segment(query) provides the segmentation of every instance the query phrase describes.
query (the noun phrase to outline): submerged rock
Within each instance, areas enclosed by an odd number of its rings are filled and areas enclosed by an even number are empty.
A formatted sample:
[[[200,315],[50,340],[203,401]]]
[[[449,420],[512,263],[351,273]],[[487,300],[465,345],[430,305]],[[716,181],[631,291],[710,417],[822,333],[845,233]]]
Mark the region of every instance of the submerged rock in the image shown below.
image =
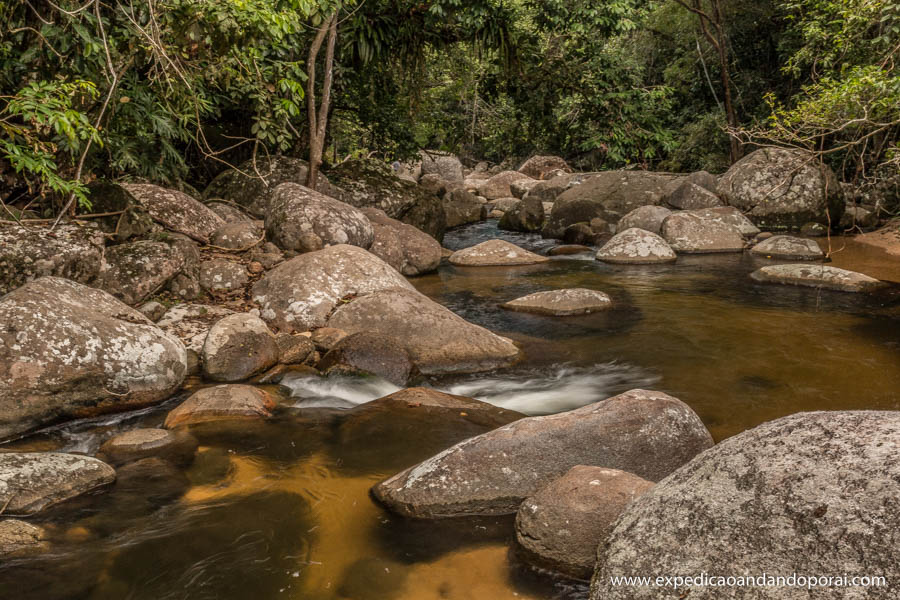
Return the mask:
[[[204,388],[191,395],[186,401],[168,413],[163,427],[170,429],[180,426],[231,419],[254,419],[271,417],[276,404],[268,393],[253,386],[237,384],[230,384]]]
[[[545,486],[522,503],[516,515],[516,538],[525,558],[536,566],[553,570],[577,579],[589,580],[595,568],[598,546],[603,544],[620,515],[632,501],[653,487],[653,483],[627,472],[601,467],[575,466],[561,477]]]
[[[658,235],[644,229],[631,228],[614,235],[598,252],[595,259],[615,264],[636,264],[634,265],[669,263],[677,260],[677,255],[665,240]]]
[[[408,517],[439,518],[466,515],[497,515],[514,513],[524,499],[577,465],[599,466],[627,471],[651,481],[658,481],[713,444],[711,436],[695,413],[680,400],[659,392],[633,390],[624,394],[568,412],[548,416],[527,418],[462,442],[427,460],[388,479],[372,488],[375,496],[391,510]]]
[[[516,361],[520,351],[511,341],[467,321],[421,294],[411,289],[388,289],[360,297],[337,308],[328,320],[328,326],[341,329],[351,334],[366,331],[392,338],[404,347],[419,370],[424,374],[475,372],[508,366]]]
[[[160,329],[142,314],[102,291],[60,278],[44,277],[21,287],[0,298],[0,364],[0,439],[64,420],[132,409],[166,399],[179,388],[187,373],[186,351],[181,341]]]
[[[890,582],[900,558],[896,535],[900,527],[900,507],[895,500],[900,494],[900,412],[848,411],[801,413],[773,421],[727,439],[690,462],[631,504],[617,523],[607,543],[599,548],[597,567],[591,590],[591,600],[632,600],[687,597],[700,600],[723,598],[722,588],[684,585],[679,590],[611,584],[609,577],[673,575],[760,576],[787,577],[793,574],[816,577],[837,575],[887,577],[888,586],[860,588],[765,586],[747,586],[735,597],[786,600],[817,598],[895,598]]]
[[[538,292],[501,304],[501,307],[514,311],[555,316],[561,316],[582,315],[608,309],[613,305],[609,295],[598,291],[580,288],[567,289]]]
[[[743,252],[745,244],[742,234],[737,228],[719,221],[705,218],[701,215],[691,211],[675,212],[664,220],[661,229],[661,235],[674,251],[681,253],[714,253]]]
[[[202,348],[202,364],[204,376],[214,381],[234,382],[242,381],[262,372],[279,362],[279,349],[274,336],[263,320],[250,314],[238,313],[224,318],[214,324],[209,331]]]
[[[767,266],[751,273],[751,278],[759,282],[784,284],[827,289],[850,292],[864,292],[883,287],[885,283],[863,274],[834,267],[822,265],[796,264],[777,265]]]
[[[549,258],[532,253],[504,240],[492,239],[468,248],[454,252],[449,259],[451,264],[459,266],[506,266],[527,265],[548,262]]]
[[[13,453],[0,453],[0,507],[4,507],[3,515],[14,516],[32,515],[59,503],[113,482],[116,477],[115,469],[99,460],[86,456],[58,453]]]
[[[51,233],[49,228],[25,227],[9,224],[0,223],[0,296],[42,276],[56,276],[86,284],[92,282],[100,271],[104,255],[104,237],[102,232],[94,226],[63,223]]]
[[[42,528],[23,521],[12,519],[6,519],[0,522],[0,559],[4,559],[39,552],[47,547],[45,540],[46,534]]]
[[[824,258],[824,254],[815,241],[791,236],[780,235],[770,237],[756,244],[751,250],[753,254],[769,258],[787,260],[818,260]]]
[[[187,464],[191,461],[198,446],[197,440],[187,433],[182,431],[174,432],[163,429],[145,428],[139,428],[116,435],[102,444],[99,451],[99,457],[113,464],[122,464],[150,457],[160,457],[177,464]]]
[[[306,331],[312,328],[324,326],[330,313],[345,298],[393,288],[413,289],[406,279],[388,264],[365,250],[347,245],[339,245],[314,252],[300,255],[279,265],[264,275],[252,288],[252,299],[260,304],[262,318],[278,330],[289,333]]]
[[[379,334],[364,331],[347,336],[335,344],[318,363],[317,368],[325,374],[374,375],[380,377],[398,386],[405,386],[414,371],[414,366],[408,353],[401,344],[389,337]]]
[[[630,212],[620,219],[617,225],[617,232],[623,232],[628,229],[637,228],[645,230],[655,234],[659,234],[663,221],[673,212],[669,209],[661,206],[641,206]]]

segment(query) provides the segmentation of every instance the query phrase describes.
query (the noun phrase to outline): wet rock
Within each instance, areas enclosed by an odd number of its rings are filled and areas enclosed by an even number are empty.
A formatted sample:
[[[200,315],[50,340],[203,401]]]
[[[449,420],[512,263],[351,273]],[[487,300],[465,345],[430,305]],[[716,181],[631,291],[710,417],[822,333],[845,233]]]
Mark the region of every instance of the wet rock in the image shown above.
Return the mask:
[[[422,176],[433,174],[437,175],[442,179],[446,181],[461,181],[464,179],[463,174],[463,167],[458,157],[454,155],[435,151],[422,151],[420,153],[422,160]]]
[[[83,283],[91,283],[99,273],[103,261],[105,240],[101,231],[92,225],[62,224],[51,233],[49,228],[26,227],[0,223],[0,296],[28,282],[44,276],[57,276]]]
[[[280,333],[275,336],[276,343],[279,350],[279,363],[288,365],[295,364],[302,364],[315,350],[315,346],[310,337],[303,335],[294,335],[286,333]]]
[[[248,250],[262,241],[263,233],[263,226],[257,221],[228,222],[211,234],[210,244],[222,248],[233,250]]]
[[[235,294],[242,293],[249,280],[247,269],[243,264],[223,259],[213,259],[201,262],[200,267],[199,281],[202,289],[213,294]]]
[[[38,513],[54,505],[111,483],[115,480],[116,474],[113,468],[97,459],[73,454],[51,453],[0,453],[0,506],[5,507],[4,516],[24,516]]]
[[[728,439],[699,456],[632,503],[619,520],[605,546],[600,547],[591,593],[592,600],[632,600],[685,597],[702,600],[723,598],[722,587],[686,586],[663,594],[659,588],[610,584],[610,577],[684,574],[776,576],[840,574],[893,577],[900,555],[896,539],[900,516],[896,499],[900,490],[900,464],[895,460],[900,447],[900,412],[849,411],[802,413],[769,422]],[[886,587],[857,588],[858,594],[825,586],[810,590],[803,586],[744,587],[736,597],[787,600],[843,597],[894,598],[890,584]]]
[[[162,242],[142,240],[118,245],[107,249],[105,264],[93,285],[108,292],[130,306],[138,304],[161,289],[177,274],[181,272],[185,264],[185,257],[178,248]]]
[[[601,261],[616,264],[653,264],[674,262],[677,258],[675,252],[662,237],[644,229],[631,228],[614,235],[598,252],[596,258]]]
[[[323,246],[346,244],[368,248],[374,240],[374,232],[370,223],[363,213],[350,205],[300,185],[292,183],[280,184],[274,191],[265,218],[266,232],[270,240],[281,249],[302,252],[313,251]]]
[[[523,414],[471,398],[444,393],[431,388],[415,387],[405,389],[358,406],[348,411],[348,420],[353,420],[357,425],[363,416],[374,416],[378,413],[408,413],[412,412],[442,415],[446,417],[461,416],[470,422],[484,427],[495,428],[526,417]]]
[[[120,467],[117,472],[117,479],[114,493],[119,497],[120,501],[129,505],[127,509],[134,510],[136,503],[127,501],[136,496],[149,504],[148,508],[171,502],[183,494],[189,488],[190,483],[186,475],[170,461],[159,457],[146,457],[128,463]],[[177,432],[181,435],[190,435],[185,432]]]
[[[673,212],[667,208],[660,206],[642,206],[630,212],[620,219],[617,225],[617,231],[622,232],[631,228],[637,228],[645,230],[659,235],[663,221]]]
[[[574,245],[591,245],[594,243],[595,233],[588,223],[576,223],[567,227],[564,232],[561,239],[567,244]]]
[[[597,548],[605,542],[619,516],[632,501],[654,487],[653,483],[627,472],[601,467],[575,466],[564,475],[541,489],[522,503],[516,515],[516,538],[525,558],[536,566],[553,570],[577,579],[588,580],[593,573],[597,555]]]
[[[500,220],[498,228],[512,231],[531,232],[540,231],[546,218],[542,202],[535,198],[526,200],[522,200],[508,210]]]
[[[510,187],[512,183],[522,180],[532,180],[529,176],[516,171],[503,171],[480,183],[478,187],[478,194],[484,197],[489,201],[502,198],[515,197]]]
[[[5,559],[35,553],[46,549],[47,545],[45,541],[45,531],[41,528],[23,521],[12,519],[6,519],[0,522],[0,559]]]
[[[548,174],[558,171],[562,171],[570,174],[572,170],[564,159],[554,156],[533,156],[527,160],[519,167],[518,171],[534,179],[539,180],[546,179]]]
[[[151,184],[136,184],[122,183],[117,186],[146,211],[151,218],[171,231],[183,234],[204,244],[208,243],[212,233],[225,224],[224,220],[202,203],[181,191],[167,189]]]
[[[826,225],[839,222],[844,209],[844,195],[837,179],[831,169],[824,165],[812,154],[804,151],[776,148],[764,148],[755,151],[735,163],[719,180],[718,193],[732,206],[741,210],[758,226],[769,228],[798,227],[810,221]]]
[[[236,313],[233,311],[220,306],[193,304],[177,304],[167,310],[157,323],[162,330],[182,341],[187,350],[200,354],[209,331],[213,324],[223,318]]]
[[[775,283],[850,292],[866,292],[885,286],[883,282],[860,273],[823,265],[797,264],[765,266],[749,275],[756,281],[767,283]]]
[[[770,237],[756,244],[751,250],[753,254],[769,258],[784,260],[818,260],[824,258],[824,254],[814,240],[782,235]]]
[[[371,221],[375,234],[375,239],[369,251],[389,264],[405,276],[417,276],[436,270],[441,260],[441,247],[435,238],[412,226],[390,218],[381,210],[370,208],[362,210]]]
[[[321,327],[312,332],[311,339],[316,349],[324,353],[329,351],[333,348],[343,339],[349,335],[346,331],[332,327]]]
[[[104,292],[62,278],[44,277],[21,287],[0,298],[0,364],[0,439],[59,421],[131,409],[164,400],[180,387],[187,370],[185,349],[180,341],[157,327],[143,315]]]
[[[363,375],[376,375],[398,386],[405,386],[415,371],[411,358],[403,346],[392,338],[379,334],[364,331],[347,336],[340,341],[318,362],[317,369],[326,374]]]
[[[715,207],[724,205],[715,193],[689,181],[685,181],[672,192],[663,198],[663,203],[675,209],[682,210],[690,210]]]
[[[513,514],[524,499],[577,465],[599,466],[623,470],[657,482],[713,444],[711,436],[695,413],[681,401],[660,392],[633,390],[624,394],[565,413],[523,419],[482,435],[463,441],[439,454],[376,485],[373,489],[375,496],[391,510],[409,517],[437,518],[467,515]]]
[[[809,222],[800,227],[800,234],[805,237],[822,237],[826,236],[828,232],[828,228],[821,223]]]
[[[248,385],[230,384],[205,388],[196,392],[167,415],[164,427],[171,429],[179,426],[233,419],[250,419],[269,418],[276,404],[267,392]]]
[[[229,382],[242,381],[262,372],[279,362],[279,348],[272,333],[263,320],[250,314],[238,313],[224,318],[214,324],[209,331],[203,346],[201,355],[204,375],[211,380]]]
[[[351,334],[366,331],[395,339],[403,345],[417,367],[424,374],[483,371],[510,365],[518,358],[519,350],[511,341],[466,321],[451,311],[411,289],[390,289],[362,296],[338,308],[328,320],[328,326],[341,329]]]
[[[319,251],[301,255],[283,263],[264,275],[252,288],[252,297],[260,306],[262,318],[278,330],[288,332],[302,332],[312,328],[324,326],[329,313],[346,297],[366,294],[385,289],[398,288],[413,289],[406,279],[388,264],[365,250],[347,245],[339,245]]]
[[[719,221],[705,218],[701,215],[690,211],[675,212],[665,219],[661,228],[661,235],[675,252],[686,253],[709,253],[742,252],[745,245],[743,237],[737,228]]]
[[[584,245],[574,245],[570,244],[568,245],[562,245],[551,248],[548,252],[548,256],[562,256],[579,254],[593,251],[591,247]]]
[[[132,430],[116,435],[102,444],[99,451],[100,458],[114,465],[118,465],[150,457],[159,457],[170,461],[176,464],[185,465],[190,463],[198,446],[197,440],[188,433],[180,431],[174,432],[163,429],[142,428]]]
[[[858,227],[862,229],[870,229],[876,227],[878,223],[878,217],[876,212],[867,209],[863,207],[847,205],[840,221],[841,228],[849,228]]]
[[[580,288],[566,289],[538,292],[501,304],[502,307],[513,311],[555,316],[583,315],[608,309],[613,305],[609,295],[598,291]]]
[[[492,239],[468,248],[454,252],[449,259],[451,264],[459,266],[504,266],[527,265],[548,262],[548,258],[525,250],[505,240]]]
[[[249,222],[253,221],[253,218],[235,205],[222,201],[211,201],[206,203],[209,208],[223,219],[227,223],[232,224],[236,223]]]
[[[444,197],[442,204],[445,215],[446,223],[447,228],[457,227],[463,225],[480,221],[482,220],[484,205],[474,194],[462,189],[458,189],[448,193]]]
[[[641,206],[658,205],[668,186],[681,177],[667,174],[636,171],[610,171],[593,175],[562,193],[556,198],[553,209],[541,235],[547,238],[560,238],[566,227],[577,222],[588,222],[598,216],[611,223],[617,223],[624,215]]]

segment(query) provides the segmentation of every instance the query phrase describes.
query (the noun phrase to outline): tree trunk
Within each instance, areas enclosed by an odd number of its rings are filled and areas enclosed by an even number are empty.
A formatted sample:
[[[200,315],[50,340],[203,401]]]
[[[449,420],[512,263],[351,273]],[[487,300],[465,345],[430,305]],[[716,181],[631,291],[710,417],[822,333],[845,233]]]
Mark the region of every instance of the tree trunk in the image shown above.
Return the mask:
[[[321,165],[325,141],[333,78],[334,53],[337,34],[337,11],[332,16],[324,21],[318,30],[310,49],[307,67],[308,82],[307,101],[309,125],[309,164],[306,182],[307,187],[315,190],[317,185],[319,169]],[[321,104],[317,109],[315,92],[316,78],[316,59],[327,34],[328,38],[324,68],[325,72],[323,80]]]

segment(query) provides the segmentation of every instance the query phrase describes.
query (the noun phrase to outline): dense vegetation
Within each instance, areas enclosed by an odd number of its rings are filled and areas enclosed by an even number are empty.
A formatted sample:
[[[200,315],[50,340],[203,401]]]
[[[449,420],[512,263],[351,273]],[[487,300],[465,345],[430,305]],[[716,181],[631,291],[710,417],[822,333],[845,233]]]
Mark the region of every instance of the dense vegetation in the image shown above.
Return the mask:
[[[440,148],[497,162],[537,152],[559,154],[581,168],[602,169],[632,166],[676,170],[722,170],[750,144],[779,143],[818,150],[847,181],[867,182],[900,162],[900,4],[893,0],[611,0],[604,2],[553,0],[345,0],[0,0],[0,194],[9,203],[35,196],[49,213],[72,199],[89,208],[85,185],[97,177],[133,176],[174,185],[184,181],[201,187],[221,169],[261,152],[308,156],[310,143],[309,86],[328,87],[321,75],[308,81],[309,47],[330,22],[335,32],[332,98],[322,145],[326,164],[350,155],[375,155],[391,160],[412,156],[419,148]],[[314,54],[321,65],[329,58],[324,50]]]

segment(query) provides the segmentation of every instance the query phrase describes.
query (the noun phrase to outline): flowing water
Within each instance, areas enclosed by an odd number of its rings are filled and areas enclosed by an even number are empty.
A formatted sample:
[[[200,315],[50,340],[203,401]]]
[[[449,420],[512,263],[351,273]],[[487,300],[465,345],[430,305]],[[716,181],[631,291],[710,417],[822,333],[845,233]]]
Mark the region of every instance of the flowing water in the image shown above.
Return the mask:
[[[384,414],[361,418],[346,410],[398,389],[381,379],[318,378],[298,373],[269,388],[280,397],[282,410],[269,422],[208,425],[194,430],[202,445],[192,466],[182,470],[152,461],[121,467],[113,489],[65,504],[34,520],[46,527],[52,544],[49,554],[0,564],[0,597],[21,600],[88,599],[92,600],[393,599],[572,599],[586,597],[585,587],[555,580],[522,567],[511,553],[512,520],[505,518],[420,522],[397,518],[382,510],[367,494],[372,484],[482,429],[468,422]],[[635,387],[652,387],[678,396],[696,410],[718,440],[775,418],[803,410],[900,409],[900,285],[867,296],[752,283],[746,275],[766,262],[743,255],[680,257],[677,264],[657,267],[620,267],[602,264],[587,254],[556,258],[548,264],[511,268],[456,268],[445,264],[437,273],[412,281],[419,290],[470,320],[518,341],[526,357],[512,368],[485,374],[432,379],[426,384],[530,414],[547,414],[571,409]],[[114,433],[140,426],[157,426],[184,395],[158,408],[90,422],[77,423],[10,444],[0,450],[56,450],[92,453]],[[562,287],[586,287],[609,292],[616,305],[607,312],[581,317],[553,318],[503,311],[498,304],[527,293]],[[900,269],[843,240],[832,240],[835,264],[899,282]],[[552,244],[538,237],[498,232],[493,221],[450,232],[444,244],[455,250],[497,236],[539,252]]]

